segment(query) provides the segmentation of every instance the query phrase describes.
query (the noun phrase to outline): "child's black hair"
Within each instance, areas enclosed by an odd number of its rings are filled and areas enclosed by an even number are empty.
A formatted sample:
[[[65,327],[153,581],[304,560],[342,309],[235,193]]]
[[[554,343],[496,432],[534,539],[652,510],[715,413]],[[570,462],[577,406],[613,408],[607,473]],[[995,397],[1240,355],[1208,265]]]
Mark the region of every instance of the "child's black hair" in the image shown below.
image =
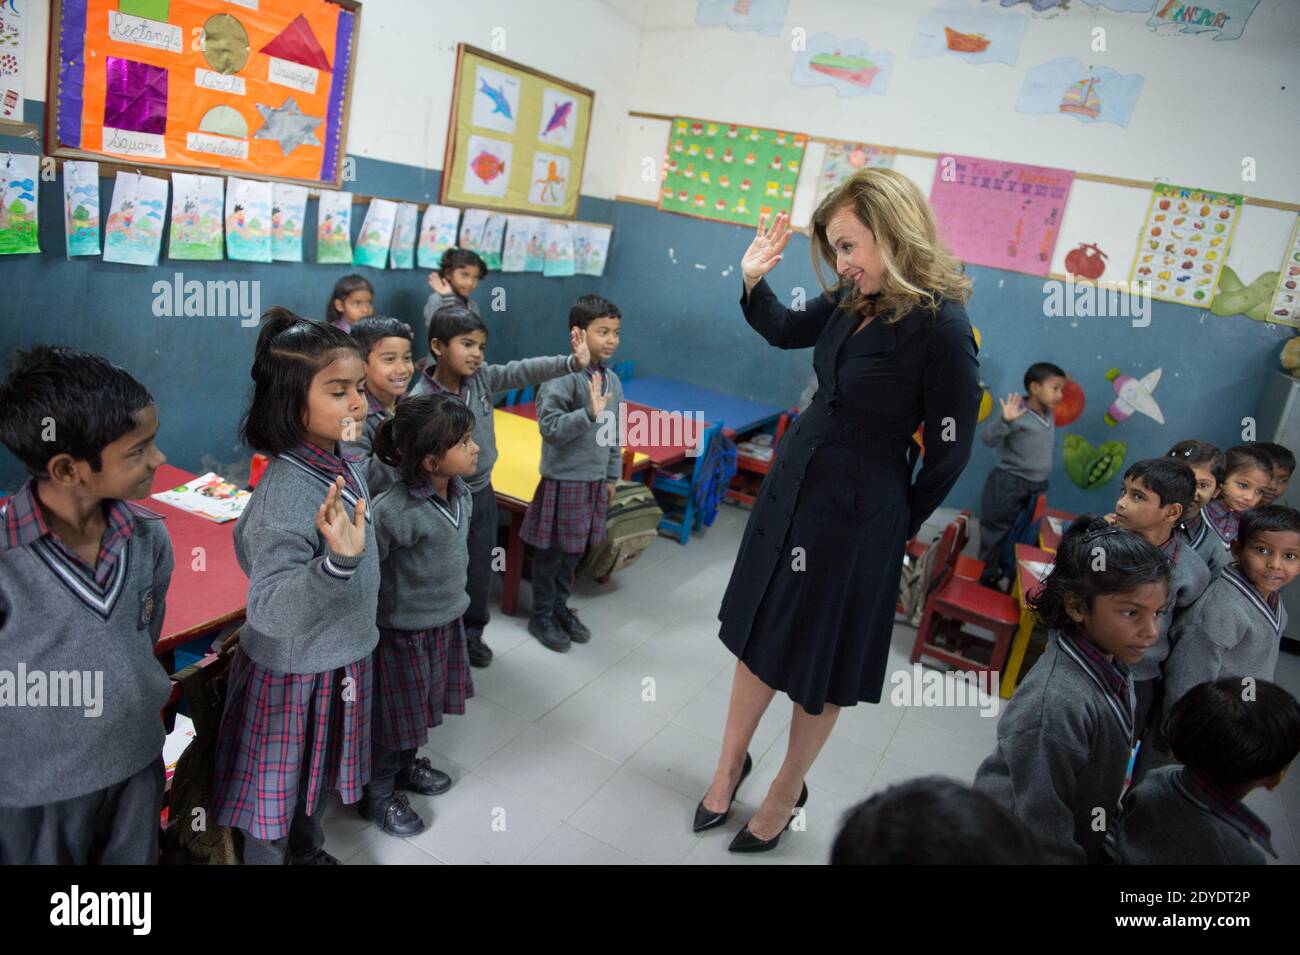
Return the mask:
[[[1264,452],[1269,458],[1274,471],[1282,471],[1288,474],[1292,474],[1296,466],[1296,459],[1294,453],[1284,446],[1273,442],[1254,442],[1252,446]]]
[[[336,300],[344,300],[353,293],[359,290],[365,290],[370,291],[373,297],[374,289],[369,280],[358,274],[350,274],[342,277],[337,281],[328,299],[325,314],[325,322],[329,323],[341,320],[343,314],[334,304]]]
[[[1285,505],[1272,504],[1265,506],[1260,506],[1244,512],[1240,516],[1239,528],[1234,543],[1243,549],[1251,544],[1258,534],[1272,532],[1291,532],[1300,533],[1300,511]]]
[[[1026,370],[1023,380],[1024,387],[1027,393],[1032,383],[1041,383],[1052,377],[1067,377],[1065,371],[1055,364],[1048,362],[1035,362]]]
[[[423,476],[422,461],[431,454],[437,461],[474,429],[475,420],[472,412],[461,400],[451,395],[436,394],[414,396],[398,403],[395,414],[381,422],[374,436],[373,450],[378,459],[398,470],[404,482],[415,485]]]
[[[456,303],[441,306],[433,313],[428,322],[428,339],[431,352],[433,341],[439,341],[445,345],[450,343],[455,337],[478,331],[487,336],[488,330],[480,317],[466,306]]]
[[[357,345],[363,360],[367,359],[370,352],[382,339],[391,337],[402,338],[409,342],[413,342],[413,332],[409,324],[390,317],[372,317],[361,320],[352,325],[348,333]]]
[[[621,319],[621,312],[612,302],[598,295],[590,294],[580,296],[571,307],[569,317],[569,327],[586,329],[593,320],[604,317]]]
[[[458,268],[465,267],[477,267],[479,271],[480,281],[490,273],[486,261],[474,251],[461,248],[447,248],[441,257],[438,270],[440,276],[445,278]]]
[[[0,385],[0,440],[21,462],[31,477],[48,477],[48,462],[58,454],[67,454],[76,460],[86,461],[96,473],[102,469],[102,449],[137,427],[133,414],[155,403],[148,390],[125,370],[97,355],[64,346],[37,345],[29,350],[15,353],[9,377]]]
[[[1162,508],[1171,504],[1180,504],[1184,515],[1195,500],[1196,482],[1194,473],[1186,463],[1172,458],[1164,457],[1140,460],[1131,465],[1124,474],[1124,480],[1140,481],[1150,492],[1156,495]]]
[[[831,851],[830,864],[935,865],[1041,864],[1043,857],[1034,839],[1024,826],[990,797],[949,778],[932,776],[915,779],[889,788],[858,804],[846,814]]]
[[[1224,480],[1230,475],[1243,470],[1260,469],[1271,476],[1273,460],[1269,454],[1255,445],[1241,445],[1228,448],[1225,453]]]
[[[1222,483],[1225,477],[1225,455],[1213,444],[1197,439],[1187,439],[1178,442],[1166,452],[1166,457],[1182,460],[1190,466],[1199,465],[1206,465],[1218,483]]]
[[[1085,607],[1091,608],[1096,597],[1131,591],[1143,585],[1162,582],[1168,587],[1171,570],[1169,561],[1155,546],[1136,534],[1110,524],[1096,514],[1085,514],[1075,519],[1066,530],[1058,546],[1054,564],[1040,591],[1027,601],[1046,628],[1075,632],[1078,628],[1067,612],[1066,599],[1072,597]]]
[[[1189,769],[1211,784],[1227,790],[1276,775],[1290,765],[1300,751],[1300,709],[1295,698],[1279,685],[1263,680],[1230,677],[1194,686],[1176,702],[1163,728],[1171,751]]]
[[[264,313],[250,375],[255,383],[252,397],[240,423],[240,437],[252,449],[273,455],[290,450],[303,440],[309,390],[314,376],[343,352],[359,354],[356,342],[346,333],[331,324],[301,318],[284,307],[274,306]]]

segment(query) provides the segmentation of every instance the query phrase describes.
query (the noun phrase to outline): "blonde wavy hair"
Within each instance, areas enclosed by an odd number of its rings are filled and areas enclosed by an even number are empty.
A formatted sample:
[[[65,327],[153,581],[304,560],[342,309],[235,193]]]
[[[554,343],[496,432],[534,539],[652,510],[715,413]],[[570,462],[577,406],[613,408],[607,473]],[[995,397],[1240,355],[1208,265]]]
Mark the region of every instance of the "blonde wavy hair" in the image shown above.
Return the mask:
[[[814,270],[825,292],[836,294],[848,291],[840,306],[865,317],[872,304],[853,284],[838,276],[835,284],[828,284],[821,269],[827,263],[834,273],[836,254],[826,232],[829,221],[844,208],[850,208],[873,235],[885,268],[880,292],[875,298],[875,313],[886,315],[886,321],[895,322],[917,307],[936,311],[945,297],[965,303],[971,295],[971,282],[960,263],[939,239],[934,214],[926,197],[911,179],[890,168],[863,168],[852,175],[821,203],[812,216],[812,249]]]

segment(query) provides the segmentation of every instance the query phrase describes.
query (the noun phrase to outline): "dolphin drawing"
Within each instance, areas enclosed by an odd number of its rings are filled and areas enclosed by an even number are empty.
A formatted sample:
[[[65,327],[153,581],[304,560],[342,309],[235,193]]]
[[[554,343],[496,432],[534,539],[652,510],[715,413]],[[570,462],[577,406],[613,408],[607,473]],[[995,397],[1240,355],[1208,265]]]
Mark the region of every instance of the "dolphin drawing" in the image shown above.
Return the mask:
[[[563,127],[567,129],[567,121],[574,103],[570,100],[558,105],[555,109],[547,125],[543,131],[543,135],[549,134],[553,130]]]
[[[493,113],[499,113],[509,119],[513,119],[513,115],[508,101],[504,93],[504,84],[499,88],[494,88],[488,85],[485,80],[480,79],[481,85],[480,92],[488,96],[494,104]]]

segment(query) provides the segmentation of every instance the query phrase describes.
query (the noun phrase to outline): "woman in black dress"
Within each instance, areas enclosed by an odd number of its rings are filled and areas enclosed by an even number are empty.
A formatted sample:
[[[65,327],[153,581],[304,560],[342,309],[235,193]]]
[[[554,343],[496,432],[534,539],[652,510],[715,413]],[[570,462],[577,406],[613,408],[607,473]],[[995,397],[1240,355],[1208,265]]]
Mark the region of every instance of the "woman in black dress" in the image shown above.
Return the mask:
[[[814,266],[833,265],[838,282],[798,311],[784,307],[762,277],[778,263],[791,235],[785,214],[762,224],[741,263],[744,289],[740,303],[747,321],[771,346],[814,349],[813,363],[819,385],[812,403],[787,433],[754,505],[719,613],[722,641],[738,657],[720,761],[694,821],[697,832],[726,820],[735,790],[752,765],[747,744],[777,689],[795,702],[786,759],[759,809],[730,845],[736,852],[769,850],[807,795],[803,779],[830,733],[841,707],[880,700],[906,541],[940,504],[968,462],[980,402],[977,349],[964,306],[971,287],[959,264],[941,244],[928,201],[910,179],[890,169],[861,169],[825,200],[813,216]],[[910,437],[924,423],[924,467],[911,479],[919,450]]]

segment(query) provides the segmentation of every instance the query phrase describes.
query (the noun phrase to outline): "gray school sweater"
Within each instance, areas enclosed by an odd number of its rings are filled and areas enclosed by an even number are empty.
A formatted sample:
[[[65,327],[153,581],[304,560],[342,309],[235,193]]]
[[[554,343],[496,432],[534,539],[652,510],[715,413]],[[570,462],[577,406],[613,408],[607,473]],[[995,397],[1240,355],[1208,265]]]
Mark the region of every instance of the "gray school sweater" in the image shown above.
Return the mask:
[[[379,583],[379,564],[369,499],[367,509],[365,550],[359,557],[345,557],[331,552],[316,527],[316,515],[332,481],[288,452],[272,458],[234,529],[235,554],[249,581],[247,620],[241,632],[241,647],[252,660],[263,667],[282,673],[309,674],[327,672],[357,661],[372,652],[378,640],[376,617]],[[355,512],[355,495],[345,490],[344,505],[350,516]],[[349,465],[364,491],[365,483],[359,467]]]
[[[1050,633],[1045,651],[1018,687],[998,723],[996,750],[979,767],[973,784],[1017,817],[1035,835],[1049,863],[1096,863],[1104,861],[1104,832],[1092,829],[1099,808],[1108,827],[1114,821],[1132,749],[1134,700],[1130,681],[1127,711],[1082,660],[1078,651],[1065,646],[1056,630]]]
[[[357,441],[341,442],[341,446],[345,453],[362,460],[364,464],[364,474],[369,494],[376,498],[380,493],[400,480],[399,470],[378,459],[373,450],[374,438],[378,427],[388,416],[381,407],[370,405],[361,434]]]
[[[1181,534],[1177,534],[1176,559],[1166,551],[1167,556],[1171,556],[1170,603],[1168,613],[1161,618],[1159,637],[1154,645],[1148,649],[1139,662],[1131,668],[1134,680],[1141,681],[1155,679],[1161,676],[1162,665],[1170,653],[1169,631],[1174,620],[1204,592],[1210,581],[1210,573],[1204,562],[1196,551],[1183,539]]]
[[[558,376],[573,372],[575,359],[571,355],[534,357],[496,365],[482,364],[474,375],[462,380],[461,398],[475,415],[473,439],[480,448],[477,471],[464,481],[473,494],[490,485],[492,470],[498,457],[494,423],[493,394],[526,386],[538,386]],[[421,374],[410,395],[449,393],[433,379],[437,365],[431,363]]]
[[[160,635],[174,562],[170,539],[162,518],[133,507],[133,530],[104,592],[92,592],[78,573],[49,545],[47,536],[27,545],[14,546],[0,533],[0,807],[40,806],[77,797],[120,783],[160,756],[165,736],[160,713],[171,691],[168,675],[153,653]],[[38,686],[46,687],[43,697],[32,697]]]
[[[380,567],[378,622],[382,628],[415,631],[438,627],[459,618],[468,607],[467,578],[468,555],[467,542],[472,510],[472,495],[460,477],[453,478],[446,503],[431,492],[415,493],[401,481],[375,499],[376,537]]]
[[[618,481],[622,474],[621,448],[619,442],[619,413],[624,399],[620,379],[611,369],[605,369],[601,392],[609,396],[606,407],[599,423],[591,412],[589,384],[591,378],[585,369],[545,383],[538,392],[537,417],[543,439],[540,472],[545,479],[573,481]]]
[[[1251,677],[1272,681],[1287,618],[1285,606],[1280,599],[1275,612],[1234,563],[1222,571],[1191,606],[1176,621],[1170,632],[1172,649],[1165,667],[1164,719],[1168,717],[1175,703],[1195,685],[1229,677]]]
[[[1221,538],[1209,528],[1207,521],[1198,515],[1193,528],[1189,529],[1183,524],[1183,536],[1188,540],[1207,566],[1212,580],[1222,569],[1232,563],[1233,558],[1228,547],[1224,546]]]
[[[1034,483],[1046,481],[1052,469],[1054,423],[1050,414],[1045,418],[1028,409],[1023,415],[1008,424],[999,413],[981,433],[981,439],[985,445],[998,448],[998,468]]]
[[[1117,863],[1134,865],[1265,865],[1264,849],[1248,834],[1249,828],[1215,807],[1212,802],[1199,797],[1195,786],[1186,781],[1187,769],[1179,764],[1153,769],[1125,796],[1122,811],[1115,830],[1114,852]]]
[[[455,304],[463,305],[476,315],[480,315],[480,311],[476,303],[471,299],[462,299],[453,292],[444,295],[432,290],[423,308],[423,317],[427,323],[438,309],[446,305]]]

